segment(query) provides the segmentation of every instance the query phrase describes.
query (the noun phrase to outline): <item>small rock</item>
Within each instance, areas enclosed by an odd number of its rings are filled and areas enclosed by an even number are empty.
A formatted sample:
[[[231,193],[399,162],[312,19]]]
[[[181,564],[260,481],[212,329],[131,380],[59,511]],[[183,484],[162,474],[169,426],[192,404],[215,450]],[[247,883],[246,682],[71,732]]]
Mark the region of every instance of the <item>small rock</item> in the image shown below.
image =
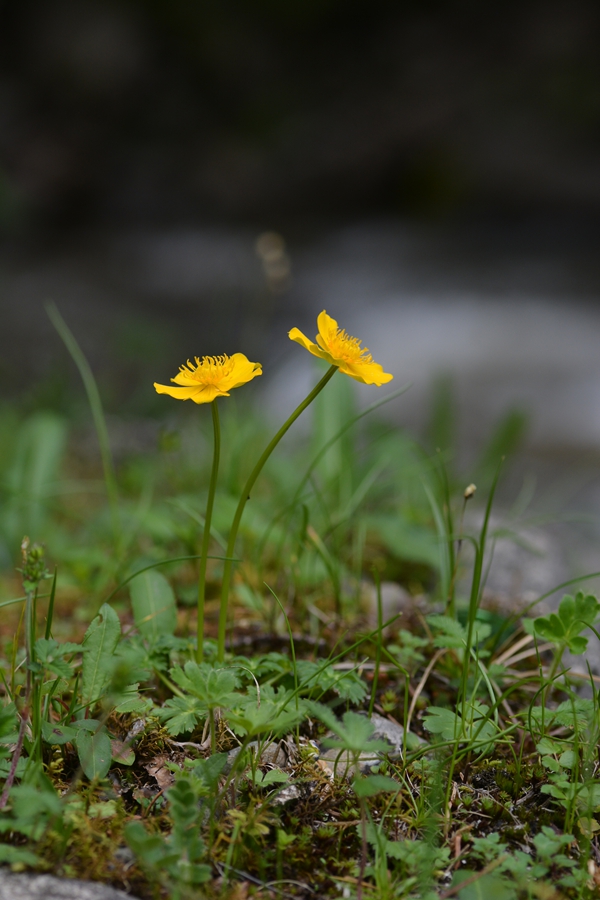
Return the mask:
[[[388,621],[399,614],[410,612],[415,605],[414,600],[407,590],[395,582],[383,581],[380,586],[383,622]],[[369,626],[374,629],[378,627],[378,602],[377,591],[374,584],[364,582],[363,600],[365,612]],[[402,627],[396,623],[396,627]]]
[[[374,712],[371,717],[371,721],[375,728],[373,735],[373,739],[386,740],[390,745],[390,749],[386,755],[393,759],[400,758],[402,754],[402,749],[404,733],[403,727],[397,723],[382,716]]]
[[[359,769],[362,774],[367,773],[373,768],[380,764],[384,756],[397,759],[402,753],[403,731],[401,726],[375,713],[369,719],[374,726],[373,739],[386,741],[389,745],[389,749],[385,754],[378,751],[360,753],[359,759]],[[319,753],[319,762],[330,770],[336,777],[346,777],[351,773],[352,757],[348,752],[334,748],[328,748]],[[333,732],[329,732],[323,740],[336,737]]]
[[[289,802],[303,798],[305,795],[300,786],[296,784],[292,784],[287,786],[273,796],[271,802],[275,805],[284,805]]]
[[[270,766],[284,769],[296,760],[297,752],[293,738],[290,737],[277,742],[272,742],[266,745],[253,741],[248,744],[246,749],[248,749],[255,754],[260,753],[260,759],[258,763],[261,766]],[[226,764],[223,770],[225,774],[229,773],[240,752],[241,747],[235,747],[229,752]]]
[[[80,880],[63,879],[48,875],[22,874],[11,874],[6,870],[0,869],[0,900],[136,900],[133,896],[103,884]]]

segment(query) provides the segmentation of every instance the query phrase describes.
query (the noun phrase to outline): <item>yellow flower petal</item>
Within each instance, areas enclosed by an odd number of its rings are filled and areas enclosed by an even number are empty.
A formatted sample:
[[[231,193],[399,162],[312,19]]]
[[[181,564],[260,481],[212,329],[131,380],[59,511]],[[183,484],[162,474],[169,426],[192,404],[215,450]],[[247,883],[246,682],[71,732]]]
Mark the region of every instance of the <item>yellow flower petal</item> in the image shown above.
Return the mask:
[[[288,335],[290,339],[298,343],[314,355],[320,355],[319,348],[304,335],[298,328],[294,327],[289,331]]]
[[[158,393],[166,394],[176,399],[190,399],[197,404],[211,402],[218,396],[229,396],[229,391],[246,383],[263,372],[260,363],[251,363],[243,353],[237,353],[230,357],[226,356],[195,358],[195,363],[187,361],[172,380],[179,387],[172,387],[155,383],[154,387]]]
[[[251,380],[255,377],[262,374],[262,369],[260,364],[249,361],[245,355],[241,353],[236,353],[231,358],[233,366],[230,376],[224,377],[220,385],[228,390],[241,386]]]
[[[316,337],[316,343],[311,342],[299,329],[293,328],[289,333],[290,339],[300,344],[313,355],[324,360],[338,367],[340,371],[365,384],[374,384],[379,386],[392,380],[394,375],[384,372],[382,366],[374,362],[367,348],[362,348],[360,340],[351,336],[344,330],[339,328],[336,320],[331,317],[324,310],[318,316],[317,323],[319,332]]]
[[[373,384],[377,386],[388,383],[393,379],[393,375],[389,373],[385,373],[382,366],[373,362],[365,364],[348,364],[345,366],[340,366],[340,371],[342,371],[359,381],[366,384]]]
[[[194,386],[176,387],[169,386],[153,383],[157,393],[165,394],[174,398],[182,400],[190,399],[198,404],[210,402],[218,396],[229,396],[229,393],[223,392],[212,386],[206,386],[198,385]]]

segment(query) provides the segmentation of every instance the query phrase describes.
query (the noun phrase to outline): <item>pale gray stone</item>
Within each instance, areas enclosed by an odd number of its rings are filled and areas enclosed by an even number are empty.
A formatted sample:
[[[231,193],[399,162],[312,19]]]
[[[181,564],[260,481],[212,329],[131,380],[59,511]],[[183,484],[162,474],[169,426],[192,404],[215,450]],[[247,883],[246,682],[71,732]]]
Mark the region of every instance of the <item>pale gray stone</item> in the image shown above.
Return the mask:
[[[380,764],[384,756],[394,759],[401,757],[403,738],[403,727],[374,712],[370,719],[374,727],[372,739],[386,741],[389,745],[389,750],[384,753],[377,751],[362,752],[359,756],[358,763],[359,769],[364,775]],[[335,748],[322,749],[319,755],[319,762],[338,777],[345,777],[351,775],[352,761],[352,755],[346,751]],[[336,737],[333,732],[328,732],[322,740]]]
[[[103,884],[80,880],[63,879],[48,875],[24,874],[12,874],[5,870],[0,869],[0,900],[136,900],[133,896]]]

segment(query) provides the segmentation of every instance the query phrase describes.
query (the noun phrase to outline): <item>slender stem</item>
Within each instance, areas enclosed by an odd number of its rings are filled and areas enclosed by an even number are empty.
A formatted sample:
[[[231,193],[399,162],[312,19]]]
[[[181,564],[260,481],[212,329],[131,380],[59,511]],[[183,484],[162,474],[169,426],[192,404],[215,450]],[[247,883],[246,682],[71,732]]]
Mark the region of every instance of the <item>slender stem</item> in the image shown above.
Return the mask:
[[[374,565],[373,572],[376,586],[377,608],[377,637],[375,667],[373,677],[371,695],[368,714],[370,719],[373,712],[378,684],[381,661],[382,641],[383,615],[380,573]]]
[[[9,794],[15,780],[17,767],[22,751],[28,717],[28,711],[26,707],[21,714],[18,736],[9,772],[0,799],[0,810],[4,808],[8,802]]]
[[[246,503],[250,496],[251,491],[259,475],[272,452],[294,422],[322,390],[338,369],[332,365],[323,377],[305,399],[294,411],[275,435],[265,449],[248,478],[243,488],[230,531],[223,576],[219,621],[217,658],[220,663],[224,658],[229,592],[232,569],[232,557],[239,527]]]
[[[114,541],[118,556],[122,548],[122,536],[119,515],[119,497],[116,476],[111,452],[107,426],[99,391],[91,368],[77,341],[56,307],[53,303],[47,303],[46,308],[47,314],[64,343],[78,369],[84,385],[93,418],[98,440],[102,462],[105,484],[108,497]]]
[[[220,459],[220,425],[217,398],[211,402],[214,441],[212,466],[206,510],[199,568],[198,595],[197,642],[196,659],[198,663],[203,662],[205,592],[207,559],[210,540],[211,521]]]
[[[210,736],[211,744],[211,754],[215,755],[216,751],[216,729],[215,712],[214,707],[211,706],[208,711],[209,719]]]
[[[32,688],[32,676],[30,665],[32,658],[34,636],[32,623],[33,613],[33,599],[34,591],[28,590],[26,594],[25,633],[25,644],[26,656],[25,660],[26,670],[26,684],[24,705],[20,715],[20,721],[18,735],[9,772],[0,799],[0,810],[6,806],[12,786],[15,780],[17,768],[23,747],[26,727],[31,715],[30,707]],[[39,743],[34,729],[33,737],[34,742]]]

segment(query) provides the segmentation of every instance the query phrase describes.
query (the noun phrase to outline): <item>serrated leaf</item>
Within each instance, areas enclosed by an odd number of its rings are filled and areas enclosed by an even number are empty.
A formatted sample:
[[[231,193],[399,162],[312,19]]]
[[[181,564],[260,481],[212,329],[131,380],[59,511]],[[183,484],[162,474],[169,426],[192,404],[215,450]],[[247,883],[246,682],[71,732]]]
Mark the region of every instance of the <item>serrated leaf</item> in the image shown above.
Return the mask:
[[[588,642],[587,638],[580,637],[580,632],[593,623],[597,617],[600,607],[597,599],[592,595],[586,595],[580,590],[574,599],[571,595],[565,595],[561,601],[559,607],[558,614],[553,613],[546,617],[540,617],[534,621],[535,632],[545,639],[558,644],[566,644],[572,653],[579,655],[585,651]]]
[[[164,721],[169,734],[176,736],[184,732],[192,731],[196,726],[206,715],[207,711],[206,706],[193,696],[186,696],[181,698],[177,697],[168,699],[163,707],[155,710],[156,716]]]
[[[461,716],[449,709],[437,707],[428,707],[423,722],[424,727],[429,731],[440,736],[444,741],[466,741],[475,740],[479,746],[480,742],[492,740],[496,732],[495,722],[486,718],[488,707],[476,701],[467,707],[468,716],[464,721]]]
[[[155,570],[148,570],[135,577],[130,584],[130,594],[135,624],[142,635],[147,639],[153,641],[166,634],[170,635],[174,633],[177,621],[177,611],[174,593],[167,579],[160,573]]]
[[[563,741],[559,741],[553,740],[547,737],[543,737],[536,746],[537,752],[542,755],[560,754],[564,749],[565,745]]]
[[[103,604],[98,614],[89,627],[84,637],[83,644],[84,653],[82,667],[81,692],[83,702],[87,707],[102,697],[110,681],[112,670],[113,657],[119,641],[121,630],[119,619],[115,611],[107,604]]]
[[[266,733],[276,735],[285,733],[297,724],[303,718],[305,711],[303,703],[299,708],[284,709],[282,703],[276,703],[270,700],[264,700],[259,703],[245,704],[241,710],[223,710],[223,714],[231,728],[239,735],[255,737]]]
[[[456,620],[444,615],[434,615],[428,617],[428,624],[441,633],[435,637],[434,644],[437,646],[461,648],[465,646],[466,638],[466,633],[464,627]]]
[[[104,728],[92,734],[81,728],[77,735],[76,743],[80,764],[85,775],[91,780],[104,778],[109,771],[112,759],[112,750],[110,738]]]

